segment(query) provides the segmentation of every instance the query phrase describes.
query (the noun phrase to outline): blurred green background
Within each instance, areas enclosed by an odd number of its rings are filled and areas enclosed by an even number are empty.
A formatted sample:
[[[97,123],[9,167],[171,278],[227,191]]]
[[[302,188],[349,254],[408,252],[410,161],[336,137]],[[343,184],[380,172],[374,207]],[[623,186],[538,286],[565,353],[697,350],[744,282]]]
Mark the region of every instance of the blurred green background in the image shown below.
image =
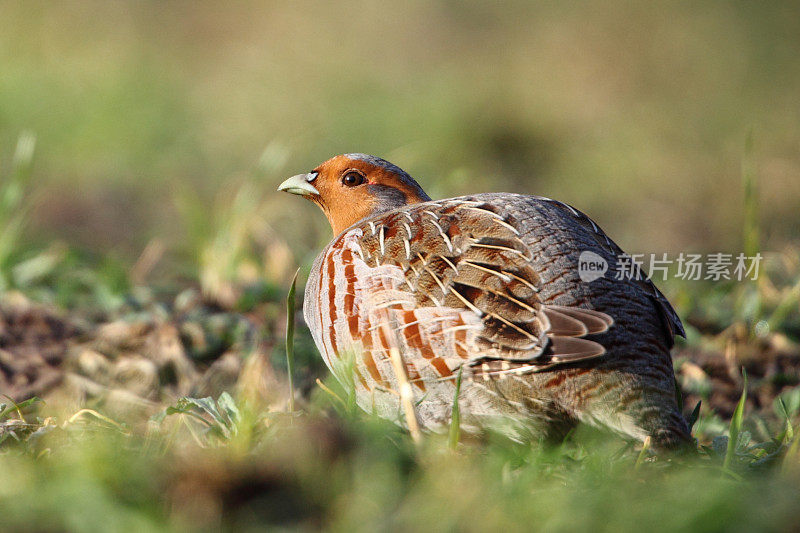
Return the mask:
[[[795,1],[536,2],[422,1],[394,2],[0,1],[0,393],[17,398],[44,397],[40,410],[25,414],[0,396],[0,530],[210,530],[274,525],[285,530],[531,530],[768,530],[796,529],[800,460],[800,78],[800,2]],[[511,191],[556,197],[588,213],[629,253],[762,252],[766,258],[758,282],[657,280],[676,307],[688,333],[675,347],[675,368],[686,415],[695,410],[699,457],[652,462],[647,453],[580,431],[559,448],[541,448],[489,435],[482,441],[428,435],[419,449],[392,423],[354,412],[351,393],[329,376],[295,307],[283,301],[292,275],[331,238],[327,222],[313,205],[274,191],[283,178],[310,169],[334,154],[356,151],[383,156],[413,174],[434,198],[488,191]],[[297,324],[293,390],[286,383],[285,324]],[[193,415],[163,416],[181,402],[204,407]],[[288,395],[296,396],[300,412],[286,413]]]
[[[753,2],[457,2],[340,3],[303,1],[291,2],[2,2],[0,9],[0,168],[7,171],[18,135],[29,130],[38,138],[33,173],[34,202],[27,236],[32,244],[63,240],[71,246],[133,262],[154,237],[179,255],[225,201],[227,192],[246,186],[269,239],[292,251],[283,263],[301,262],[330,237],[326,222],[314,207],[273,192],[283,177],[311,168],[334,154],[357,150],[386,157],[415,176],[434,198],[485,191],[515,191],[556,197],[588,212],[629,252],[741,251],[742,204],[741,169],[748,132],[753,136],[752,159],[759,181],[764,249],[778,249],[800,232],[800,5],[796,1],[770,2],[769,8]]]

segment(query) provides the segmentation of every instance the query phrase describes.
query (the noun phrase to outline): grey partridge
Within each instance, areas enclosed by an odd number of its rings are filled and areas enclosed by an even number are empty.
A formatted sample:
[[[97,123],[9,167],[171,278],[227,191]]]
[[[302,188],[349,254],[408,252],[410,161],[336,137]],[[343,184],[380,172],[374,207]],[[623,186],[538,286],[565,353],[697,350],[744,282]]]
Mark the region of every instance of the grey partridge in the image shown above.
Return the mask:
[[[487,193],[433,201],[410,175],[386,160],[363,154],[344,154],[328,160],[310,172],[287,179],[278,189],[303,196],[322,208],[336,235],[314,261],[305,291],[304,315],[317,347],[330,370],[344,380],[342,358],[352,357],[351,370],[358,404],[366,410],[403,423],[400,406],[399,384],[411,383],[419,425],[432,430],[449,426],[458,371],[462,373],[459,406],[466,431],[494,425],[518,433],[527,431],[544,438],[562,436],[579,422],[602,426],[635,440],[650,438],[654,446],[667,449],[690,441],[689,429],[677,406],[670,350],[674,334],[684,335],[681,321],[662,293],[637,268],[634,275],[618,280],[615,272],[623,252],[589,217],[566,204],[543,197],[504,193]],[[608,265],[607,272],[593,280],[582,281],[577,262],[584,251]],[[399,381],[389,355],[394,346],[402,356],[408,381]]]

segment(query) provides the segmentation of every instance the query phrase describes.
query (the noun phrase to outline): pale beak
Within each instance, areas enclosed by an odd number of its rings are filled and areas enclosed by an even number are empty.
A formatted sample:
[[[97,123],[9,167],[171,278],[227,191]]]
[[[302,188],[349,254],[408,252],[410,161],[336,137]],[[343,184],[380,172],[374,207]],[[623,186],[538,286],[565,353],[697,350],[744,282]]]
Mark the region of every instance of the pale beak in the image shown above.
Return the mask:
[[[309,173],[296,175],[289,178],[279,185],[277,190],[303,196],[315,195],[319,195],[319,191],[309,182],[315,178],[316,178],[316,173]]]

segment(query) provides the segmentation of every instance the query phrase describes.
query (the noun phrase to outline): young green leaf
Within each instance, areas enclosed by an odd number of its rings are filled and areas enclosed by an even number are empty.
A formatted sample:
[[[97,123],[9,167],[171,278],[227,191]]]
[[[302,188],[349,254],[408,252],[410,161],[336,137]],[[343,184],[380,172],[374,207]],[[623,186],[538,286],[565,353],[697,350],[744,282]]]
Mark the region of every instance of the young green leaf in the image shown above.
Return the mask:
[[[225,415],[231,428],[234,429],[241,419],[241,414],[233,399],[228,392],[223,392],[217,400],[217,405]]]

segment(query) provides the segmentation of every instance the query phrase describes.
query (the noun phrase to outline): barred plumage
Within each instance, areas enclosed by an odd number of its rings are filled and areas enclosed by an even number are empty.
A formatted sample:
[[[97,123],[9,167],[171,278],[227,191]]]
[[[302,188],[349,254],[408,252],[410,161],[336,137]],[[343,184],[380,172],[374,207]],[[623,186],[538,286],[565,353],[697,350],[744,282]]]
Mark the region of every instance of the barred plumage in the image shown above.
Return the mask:
[[[464,379],[460,399],[464,424],[471,430],[499,422],[549,435],[559,435],[578,421],[599,424],[640,440],[651,436],[658,446],[667,446],[688,440],[688,429],[676,406],[670,352],[673,334],[683,332],[679,319],[663,296],[648,279],[617,280],[609,275],[587,283],[580,280],[577,259],[582,251],[594,251],[614,268],[621,251],[587,216],[566,205],[546,198],[509,194],[485,194],[435,201],[417,195],[403,181],[405,175],[387,174],[386,165],[370,169],[370,161],[339,156],[315,169],[327,190],[306,195],[323,206],[335,229],[337,196],[360,192],[369,200],[370,186],[396,186],[406,199],[399,204],[369,203],[363,215],[340,232],[315,260],[306,288],[303,314],[325,361],[334,372],[341,372],[335,361],[351,353],[359,406],[397,420],[399,411],[398,383],[389,358],[389,345],[396,345],[403,355],[414,392],[420,424],[432,430],[449,423],[457,371],[462,369]],[[332,186],[349,171],[365,177],[364,187],[338,189]]]

